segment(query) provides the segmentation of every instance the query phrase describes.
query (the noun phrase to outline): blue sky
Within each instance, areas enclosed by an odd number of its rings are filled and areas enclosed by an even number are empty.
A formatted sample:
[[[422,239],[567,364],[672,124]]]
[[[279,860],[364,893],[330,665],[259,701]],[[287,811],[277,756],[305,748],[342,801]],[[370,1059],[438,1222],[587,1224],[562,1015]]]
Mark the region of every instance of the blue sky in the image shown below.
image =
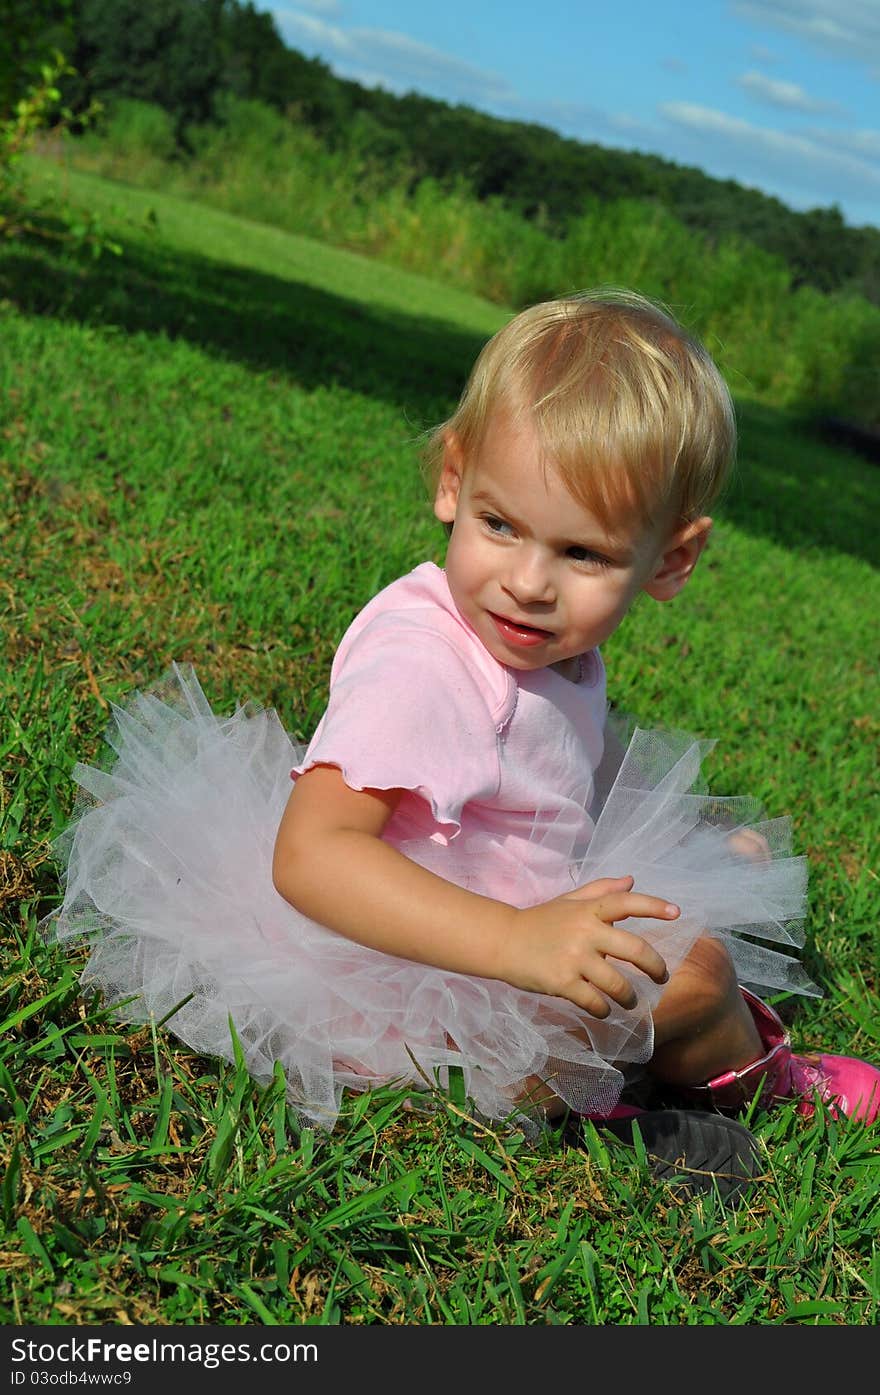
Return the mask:
[[[849,223],[880,225],[880,0],[617,0],[330,0],[307,0],[275,5],[257,2],[258,9],[271,11],[287,44],[322,59],[338,74],[400,93],[412,90],[512,119],[537,122],[579,139],[653,153],[771,193],[796,209],[837,204]]]

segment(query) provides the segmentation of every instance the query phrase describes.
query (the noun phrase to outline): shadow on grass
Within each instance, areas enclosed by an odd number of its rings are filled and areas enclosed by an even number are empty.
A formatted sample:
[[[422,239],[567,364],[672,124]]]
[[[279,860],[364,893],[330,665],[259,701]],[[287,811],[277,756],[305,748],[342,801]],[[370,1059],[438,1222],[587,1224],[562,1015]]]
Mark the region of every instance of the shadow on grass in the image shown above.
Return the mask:
[[[443,320],[371,305],[299,283],[184,252],[132,242],[121,257],[88,262],[51,252],[44,246],[15,245],[4,250],[0,267],[0,292],[27,313],[184,340],[220,358],[278,374],[306,388],[335,384],[399,406],[416,428],[429,426],[449,413],[484,339]],[[740,468],[720,512],[752,535],[764,536],[792,550],[834,549],[880,565],[875,519],[880,511],[880,473],[872,462],[820,440],[807,422],[793,413],[747,402],[739,404]]]
[[[107,255],[97,262],[56,254],[41,245],[17,245],[4,250],[0,262],[0,293],[24,312],[96,326],[113,326],[128,333],[160,334],[188,342],[217,357],[282,376],[306,389],[333,384],[392,403],[430,422],[449,413],[484,339],[445,321],[360,302],[300,283],[164,247],[129,243],[120,258]]]
[[[880,511],[880,473],[874,463],[857,454],[831,445],[817,437],[817,431],[803,413],[788,412],[752,402],[740,402],[737,407],[739,430],[739,466],[719,513],[753,536],[764,536],[792,551],[819,549],[840,551],[880,567],[880,549],[876,521]]]

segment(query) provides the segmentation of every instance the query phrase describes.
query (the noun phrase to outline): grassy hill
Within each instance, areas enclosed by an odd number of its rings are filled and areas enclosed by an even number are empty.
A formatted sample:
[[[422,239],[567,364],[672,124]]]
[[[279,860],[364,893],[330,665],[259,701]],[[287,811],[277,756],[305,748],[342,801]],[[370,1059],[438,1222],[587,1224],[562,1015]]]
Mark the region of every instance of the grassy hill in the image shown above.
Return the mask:
[[[48,242],[0,247],[0,523],[3,533],[0,771],[0,902],[4,956],[0,1046],[0,1165],[4,1226],[0,1311],[4,1322],[285,1323],[875,1323],[879,1316],[877,1154],[860,1127],[797,1120],[790,1108],[753,1122],[766,1148],[766,1178],[750,1203],[728,1216],[709,1202],[684,1207],[616,1144],[565,1153],[551,1135],[536,1149],[468,1122],[454,1099],[424,1115],[405,1112],[393,1091],[357,1100],[330,1141],[300,1128],[282,1094],[177,1046],[163,1031],[118,1029],[99,1007],[80,1008],[75,961],[42,943],[35,925],[58,898],[47,846],[71,814],[71,765],[98,753],[110,703],[162,674],[172,660],[191,660],[219,711],[248,698],[276,707],[295,737],[308,738],[321,712],[333,649],[353,614],[378,587],[444,547],[417,469],[420,434],[449,411],[479,346],[510,312],[426,278],[184,200],[71,173],[69,187],[113,228],[123,255],[81,260]],[[880,1056],[876,662],[878,469],[812,438],[785,408],[740,396],[741,464],[698,577],[672,606],[640,605],[606,648],[611,698],[646,724],[669,724],[721,739],[708,771],[718,793],[755,792],[773,815],[793,814],[796,846],[813,866],[806,963],[826,997],[779,1003],[797,1043]]]
[[[880,308],[847,286],[824,292],[794,273],[784,258],[740,236],[720,219],[711,238],[690,227],[662,203],[632,197],[583,199],[563,229],[553,231],[496,198],[479,199],[467,183],[412,178],[354,148],[329,149],[309,130],[254,102],[231,102],[223,126],[209,125],[192,134],[193,151],[183,156],[170,139],[168,114],[143,103],[118,103],[102,130],[52,145],[59,180],[64,167],[183,197],[414,271],[507,307],[519,308],[553,295],[603,284],[635,285],[666,304],[704,339],[739,391],[816,416],[834,415],[877,429],[876,365],[880,359]],[[34,177],[52,179],[52,165],[33,163]]]

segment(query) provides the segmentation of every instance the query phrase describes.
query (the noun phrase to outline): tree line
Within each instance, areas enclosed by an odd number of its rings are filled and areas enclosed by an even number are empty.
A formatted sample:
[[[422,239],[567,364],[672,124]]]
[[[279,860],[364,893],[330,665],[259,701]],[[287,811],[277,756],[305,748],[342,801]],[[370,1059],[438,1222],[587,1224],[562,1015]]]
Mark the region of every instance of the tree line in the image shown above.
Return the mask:
[[[494,198],[560,237],[589,200],[642,199],[668,207],[685,225],[715,244],[736,235],[781,258],[792,271],[794,285],[810,285],[824,292],[849,291],[880,304],[880,229],[849,226],[837,205],[798,213],[773,196],[649,154],[623,151],[568,138],[537,124],[509,121],[411,92],[401,97],[335,76],[326,63],[286,46],[271,15],[242,0],[4,0],[11,16],[5,27],[13,42],[0,77],[0,102],[10,99],[11,72],[26,73],[28,51],[48,39],[62,47],[75,72],[66,79],[65,98],[75,113],[96,99],[106,104],[121,96],[159,104],[172,116],[180,152],[186,154],[188,128],[222,120],[225,94],[262,102],[315,132],[332,149],[351,148],[414,185],[427,176],[449,186],[464,181],[479,199]]]

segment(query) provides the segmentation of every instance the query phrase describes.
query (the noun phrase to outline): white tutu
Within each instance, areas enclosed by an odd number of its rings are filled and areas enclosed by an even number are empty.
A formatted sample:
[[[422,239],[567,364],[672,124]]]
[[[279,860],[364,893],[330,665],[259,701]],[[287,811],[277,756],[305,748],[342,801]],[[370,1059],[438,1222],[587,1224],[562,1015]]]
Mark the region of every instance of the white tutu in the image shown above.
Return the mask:
[[[271,865],[276,831],[291,790],[290,769],[303,758],[273,712],[247,706],[225,719],[214,716],[192,671],[175,667],[163,685],[116,710],[107,739],[116,754],[108,770],[78,764],[73,773],[82,790],[73,823],[55,849],[66,866],[64,904],[45,924],[58,939],[86,936],[92,946],[82,986],[100,991],[124,1021],[167,1020],[168,1028],[193,1049],[233,1060],[230,1018],[253,1078],[268,1083],[279,1060],[286,1075],[290,1100],[307,1120],[328,1129],[336,1121],[344,1091],[388,1083],[447,1086],[450,1066],[462,1068],[464,1090],[484,1117],[528,1119],[517,1104],[525,1080],[545,1079],[572,1109],[606,1113],[618,1100],[628,1065],[644,1063],[652,1055],[652,1011],[662,990],[636,969],[621,965],[639,991],[638,1005],[598,1021],[566,1001],[396,958],[356,944],[306,918],[282,899],[272,886]],[[605,876],[634,875],[636,889],[672,900],[683,908],[677,922],[631,921],[637,933],[653,940],[672,971],[706,930],[726,940],[742,981],[756,988],[818,994],[795,957],[757,941],[801,945],[806,881],[805,859],[788,857],[788,821],[759,822],[761,812],[744,799],[717,799],[695,791],[705,747],[687,738],[636,731],[622,762],[604,772],[606,790],[587,857],[575,870],[574,885]],[[770,860],[752,861],[737,853],[733,830],[755,826],[772,849]],[[562,849],[560,893],[572,884],[572,865]],[[514,904],[530,904],[528,867]],[[491,838],[485,837],[467,855],[491,857]],[[422,861],[418,845],[403,850]]]

